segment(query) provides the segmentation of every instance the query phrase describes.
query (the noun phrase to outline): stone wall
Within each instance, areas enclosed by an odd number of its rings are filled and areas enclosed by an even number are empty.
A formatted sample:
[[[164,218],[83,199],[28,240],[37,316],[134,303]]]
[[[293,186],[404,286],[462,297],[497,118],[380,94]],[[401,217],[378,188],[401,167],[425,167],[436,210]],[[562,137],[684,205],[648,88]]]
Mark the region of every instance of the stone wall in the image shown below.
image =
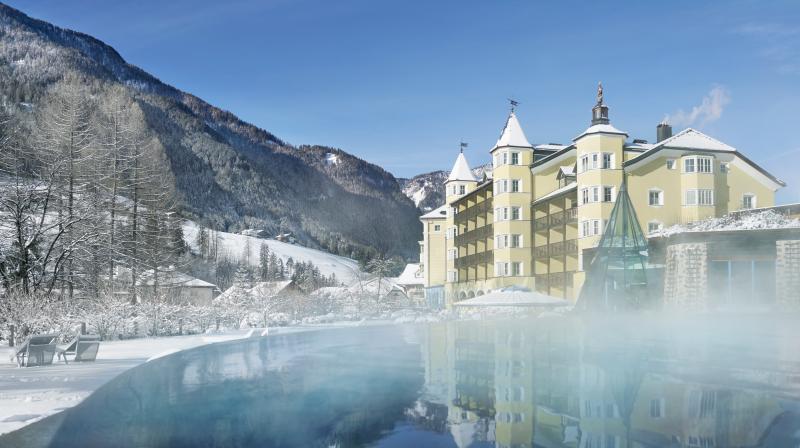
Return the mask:
[[[708,294],[708,243],[683,243],[668,246],[666,251],[664,277],[664,306],[668,308],[677,308],[683,310],[705,310],[708,304],[707,300]]]
[[[800,240],[780,240],[776,242],[776,293],[778,305],[783,308],[800,308]]]

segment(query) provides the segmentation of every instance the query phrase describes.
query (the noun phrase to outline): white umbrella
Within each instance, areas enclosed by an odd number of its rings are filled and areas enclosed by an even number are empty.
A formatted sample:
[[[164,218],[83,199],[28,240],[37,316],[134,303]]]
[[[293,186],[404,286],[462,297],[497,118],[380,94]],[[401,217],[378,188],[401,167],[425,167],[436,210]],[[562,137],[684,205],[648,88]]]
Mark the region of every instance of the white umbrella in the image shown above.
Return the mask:
[[[552,307],[559,306],[569,306],[571,303],[563,299],[531,291],[526,288],[515,286],[510,286],[493,291],[484,295],[454,303],[454,306],[465,307],[489,307],[496,306],[500,307],[505,306],[529,307],[546,306]]]

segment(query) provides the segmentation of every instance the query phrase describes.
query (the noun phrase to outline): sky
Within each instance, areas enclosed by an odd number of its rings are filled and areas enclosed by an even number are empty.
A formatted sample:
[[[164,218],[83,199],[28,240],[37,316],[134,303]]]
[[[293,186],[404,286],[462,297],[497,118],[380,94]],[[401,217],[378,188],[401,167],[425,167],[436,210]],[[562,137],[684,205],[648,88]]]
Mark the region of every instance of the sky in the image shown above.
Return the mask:
[[[461,140],[468,143],[467,157],[472,165],[485,163],[506,119],[509,97],[519,101],[518,117],[531,143],[568,143],[588,126],[598,81],[603,83],[612,123],[633,137],[654,140],[656,124],[667,117],[677,132],[689,125],[733,146],[789,184],[778,195],[778,202],[800,202],[800,17],[800,1],[541,2],[533,1],[319,0],[186,0],[121,2],[102,0],[16,0],[6,2],[32,16],[92,35],[111,45],[128,61],[172,85],[227,110],[293,144],[318,144],[341,148],[403,177],[453,166]]]

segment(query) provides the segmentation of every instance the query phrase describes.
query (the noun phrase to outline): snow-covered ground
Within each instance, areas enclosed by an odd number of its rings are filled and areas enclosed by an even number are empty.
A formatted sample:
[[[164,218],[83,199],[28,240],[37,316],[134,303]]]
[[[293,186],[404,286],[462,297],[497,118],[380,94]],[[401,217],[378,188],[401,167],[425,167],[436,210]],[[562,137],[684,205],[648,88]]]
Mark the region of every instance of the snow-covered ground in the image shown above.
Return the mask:
[[[9,359],[12,349],[8,347],[0,347],[0,434],[12,431],[52,414],[75,405],[101,386],[122,372],[163,354],[183,350],[210,343],[242,338],[246,335],[246,330],[218,334],[136,339],[121,341],[105,341],[101,343],[96,362],[66,364],[57,362],[50,366],[23,368],[18,368],[15,362]]]
[[[220,250],[233,259],[239,260],[243,259],[248,240],[250,244],[250,265],[257,266],[259,262],[259,253],[261,244],[266,242],[270,251],[285,262],[290,258],[297,262],[311,262],[318,267],[321,273],[327,276],[333,273],[342,282],[349,284],[356,280],[359,272],[358,263],[352,259],[331,254],[326,252],[297,245],[282,242],[272,239],[266,239],[238,234],[215,231],[213,232],[220,237]],[[193,222],[187,221],[183,228],[185,239],[193,250],[197,250],[197,236],[200,228]]]

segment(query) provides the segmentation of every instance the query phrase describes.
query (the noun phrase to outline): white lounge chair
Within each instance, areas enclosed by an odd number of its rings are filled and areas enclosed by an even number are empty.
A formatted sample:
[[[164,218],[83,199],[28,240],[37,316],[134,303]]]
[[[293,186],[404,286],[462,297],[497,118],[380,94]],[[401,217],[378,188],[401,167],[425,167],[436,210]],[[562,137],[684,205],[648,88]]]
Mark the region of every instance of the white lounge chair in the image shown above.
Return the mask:
[[[16,361],[19,367],[31,367],[36,366],[51,365],[56,351],[56,340],[58,335],[51,334],[45,335],[34,335],[30,336],[18,347],[14,351],[11,356],[11,359]]]
[[[64,346],[58,347],[56,351],[59,359],[63,359],[64,363],[68,363],[67,355],[73,355],[73,361],[78,362],[95,361],[98,353],[100,342],[100,336],[96,335],[79,335],[76,336]]]

